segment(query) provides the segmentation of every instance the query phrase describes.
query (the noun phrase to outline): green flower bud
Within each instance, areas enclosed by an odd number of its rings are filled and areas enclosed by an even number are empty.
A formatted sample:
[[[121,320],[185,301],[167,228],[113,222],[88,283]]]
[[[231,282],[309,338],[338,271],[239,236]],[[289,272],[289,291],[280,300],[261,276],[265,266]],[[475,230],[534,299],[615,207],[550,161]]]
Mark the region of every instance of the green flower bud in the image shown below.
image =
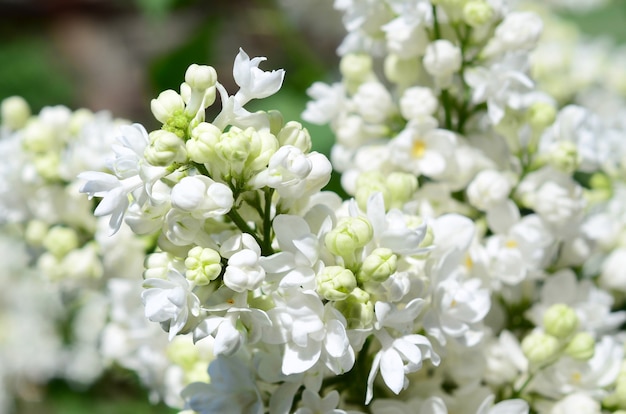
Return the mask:
[[[385,182],[385,176],[379,171],[367,171],[359,175],[357,179],[355,197],[357,204],[362,210],[366,210],[369,197],[375,192],[379,192],[382,194],[385,206],[388,210],[392,203],[392,194],[390,189]]]
[[[184,141],[174,133],[163,130],[156,130],[149,134],[150,143],[145,149],[144,154],[147,161],[151,164],[157,166],[168,166],[173,163],[178,162],[185,162],[187,159],[187,153]]]
[[[302,126],[299,122],[293,121],[289,121],[280,131],[277,136],[278,141],[281,146],[290,145],[297,147],[304,153],[308,153],[312,147],[311,137],[307,129]]]
[[[559,352],[559,340],[553,336],[540,332],[532,332],[523,339],[521,345],[522,351],[531,364],[543,364],[552,360]]]
[[[589,333],[585,332],[580,332],[575,334],[568,344],[565,349],[565,354],[569,356],[574,359],[583,361],[588,360],[592,358],[595,352],[595,340]]]
[[[283,116],[281,112],[277,110],[270,110],[266,112],[269,119],[270,127],[270,131],[273,135],[277,135],[285,125]],[[295,122],[294,120],[289,122]],[[284,146],[285,144],[280,143]]]
[[[63,258],[66,254],[75,249],[79,246],[79,241],[77,233],[71,228],[59,226],[55,226],[50,229],[43,240],[43,245],[55,258],[59,259]]]
[[[341,256],[349,256],[357,249],[366,245],[373,238],[373,229],[368,220],[364,217],[351,217],[343,220],[332,230],[325,235],[325,243],[327,248],[334,254]]]
[[[418,80],[420,75],[423,71],[418,59],[403,59],[394,54],[390,54],[385,58],[384,65],[384,74],[388,80],[402,86],[406,86],[414,84]]]
[[[527,115],[529,124],[534,128],[541,130],[551,125],[554,121],[556,117],[556,108],[549,103],[545,102],[537,102],[532,104],[528,110]]]
[[[570,141],[560,141],[552,147],[548,157],[548,161],[551,166],[557,170],[568,174],[573,173],[578,167],[581,161],[576,144]]]
[[[362,53],[351,53],[343,56],[340,62],[339,69],[344,79],[344,81],[349,92],[354,93],[359,85],[367,81],[373,77],[373,61],[370,55]]]
[[[215,69],[211,66],[203,65],[191,64],[188,68],[185,74],[185,81],[192,89],[205,90],[215,85],[217,81],[217,74]]]
[[[55,134],[52,127],[38,120],[27,123],[23,133],[22,139],[24,150],[35,153],[41,153],[49,151],[53,149],[55,145]]]
[[[474,27],[479,27],[484,25],[490,22],[493,17],[493,8],[486,1],[482,0],[471,0],[465,4],[463,8],[463,19],[469,26]]]
[[[3,100],[0,106],[0,116],[2,120],[2,124],[11,130],[17,130],[23,128],[31,115],[31,111],[29,106],[25,99],[19,96],[13,96]]]
[[[59,169],[61,160],[59,154],[55,152],[49,152],[45,153],[38,153],[33,160],[33,163],[38,174],[44,179],[50,181],[54,181],[60,179],[60,174]]]
[[[414,194],[418,187],[418,181],[416,176],[412,174],[401,172],[393,172],[387,176],[385,183],[391,194],[391,204],[386,208],[401,208]]]
[[[156,119],[163,124],[165,124],[176,114],[182,114],[185,106],[183,99],[175,90],[166,90],[161,92],[157,98],[151,100],[151,111]]]
[[[235,127],[231,127],[228,131],[222,134],[219,141],[216,146],[216,153],[227,166],[231,176],[240,179],[247,179],[262,169],[267,167],[270,157],[275,153],[278,148],[278,140],[268,131],[264,130],[258,131],[251,127],[245,130]]]
[[[144,260],[144,267],[143,278],[146,279],[155,278],[166,279],[167,278],[167,274],[172,264],[173,258],[169,253],[165,252],[158,252],[147,255]]]
[[[49,229],[49,225],[45,222],[41,220],[33,220],[29,221],[25,230],[25,239],[30,245],[35,246],[41,246],[47,234]]]
[[[348,329],[362,329],[370,327],[374,319],[374,307],[369,294],[356,286],[344,301],[335,302],[335,307],[343,314],[347,321]]]
[[[572,335],[578,329],[579,320],[574,310],[566,304],[554,304],[546,310],[543,316],[543,322],[546,333],[559,339],[563,339]]]
[[[196,246],[189,251],[184,263],[187,269],[185,274],[187,279],[199,286],[203,286],[208,284],[219,276],[222,270],[221,257],[218,252],[212,249],[199,246]]]
[[[357,285],[356,279],[352,271],[341,266],[326,266],[321,272],[316,275],[316,283],[318,293],[327,300],[338,301],[344,300],[352,291]]]
[[[370,281],[382,283],[392,274],[397,270],[397,257],[389,248],[377,248],[369,255],[364,260],[357,274],[357,276],[359,283],[364,283]]]
[[[185,143],[188,156],[191,161],[202,164],[218,161],[218,158],[215,152],[215,146],[219,141],[222,131],[213,124],[205,122],[200,122],[191,132],[191,137]]]

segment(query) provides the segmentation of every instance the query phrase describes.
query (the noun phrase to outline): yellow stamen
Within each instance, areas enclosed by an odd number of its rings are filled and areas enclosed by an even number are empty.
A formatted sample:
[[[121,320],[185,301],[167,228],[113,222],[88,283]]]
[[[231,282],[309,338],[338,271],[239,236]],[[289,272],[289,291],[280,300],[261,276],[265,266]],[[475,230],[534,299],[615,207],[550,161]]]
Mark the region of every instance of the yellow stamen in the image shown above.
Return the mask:
[[[515,248],[519,245],[518,244],[515,240],[510,239],[505,242],[505,247],[510,248]]]
[[[471,258],[469,254],[466,254],[465,259],[465,266],[469,269],[471,270],[472,269],[474,264],[472,259]]]
[[[572,382],[575,384],[580,384],[580,383],[582,379],[582,374],[579,372],[577,371],[572,374]]]
[[[414,142],[412,147],[411,152],[412,157],[417,158],[422,158],[426,150],[426,144],[423,140],[419,140],[419,139]]]

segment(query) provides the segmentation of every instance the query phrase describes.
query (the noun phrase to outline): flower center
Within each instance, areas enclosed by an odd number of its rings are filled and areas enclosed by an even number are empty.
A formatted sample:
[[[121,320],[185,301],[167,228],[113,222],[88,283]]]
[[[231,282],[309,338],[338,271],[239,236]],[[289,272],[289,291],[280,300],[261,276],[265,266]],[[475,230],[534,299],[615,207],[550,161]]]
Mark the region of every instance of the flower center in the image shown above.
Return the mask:
[[[411,151],[411,155],[415,158],[422,158],[426,150],[426,143],[422,140],[417,139],[413,144]]]
[[[505,242],[505,247],[510,248],[514,248],[518,247],[518,243],[514,240],[510,239]]]

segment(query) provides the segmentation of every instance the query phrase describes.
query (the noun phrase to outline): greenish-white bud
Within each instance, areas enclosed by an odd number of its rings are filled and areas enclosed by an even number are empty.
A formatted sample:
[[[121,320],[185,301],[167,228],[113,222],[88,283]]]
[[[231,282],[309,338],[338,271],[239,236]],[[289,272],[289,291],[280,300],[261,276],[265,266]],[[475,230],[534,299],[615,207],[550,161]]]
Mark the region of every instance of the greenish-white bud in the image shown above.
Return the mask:
[[[211,66],[205,65],[192,64],[188,68],[185,74],[185,81],[192,89],[205,90],[216,85],[217,79],[217,74],[215,69]]]
[[[560,339],[566,338],[572,335],[577,329],[579,324],[579,320],[574,309],[565,304],[559,303],[551,306],[546,310],[543,316],[543,320],[544,328],[546,333]]]
[[[33,220],[29,221],[25,230],[25,239],[30,245],[34,246],[38,246],[42,245],[45,238],[49,230],[49,225],[45,222],[41,220]]]
[[[479,27],[484,25],[488,23],[492,20],[494,13],[493,9],[490,4],[483,0],[471,0],[463,6],[463,19],[469,26],[474,27]]]
[[[363,262],[357,274],[358,281],[361,283],[365,283],[371,281],[382,283],[392,274],[397,270],[397,257],[389,248],[377,248],[368,255]]]
[[[146,279],[154,278],[167,279],[167,274],[171,267],[173,257],[169,253],[165,252],[158,252],[147,255],[144,260],[144,267],[143,278]]]
[[[293,121],[288,121],[280,131],[277,136],[278,141],[281,146],[290,145],[297,147],[304,153],[308,153],[311,149],[312,145],[311,137],[307,129],[302,126],[299,122]]]
[[[373,78],[373,61],[370,55],[363,53],[352,53],[342,56],[339,67],[340,71],[349,90],[353,92],[357,89],[359,85]]]
[[[522,351],[529,361],[531,363],[540,365],[549,362],[559,354],[559,341],[556,337],[537,331],[529,334],[522,340],[521,347]]]
[[[0,115],[2,119],[2,124],[12,130],[17,130],[23,128],[31,115],[31,111],[29,106],[25,99],[19,96],[13,96],[3,100],[0,106]]]
[[[371,327],[371,325],[374,319],[374,306],[370,299],[370,295],[365,291],[356,286],[344,301],[335,302],[335,307],[345,316],[349,329],[363,329]]]
[[[258,131],[251,127],[244,130],[236,127],[232,127],[227,131],[222,134],[216,148],[217,155],[225,162],[229,169],[232,177],[245,179],[248,178],[268,165],[270,157],[275,153],[278,148],[278,139],[268,131],[264,130]]]
[[[386,185],[385,176],[379,171],[374,170],[361,173],[357,179],[355,197],[357,204],[362,210],[366,210],[369,197],[375,192],[379,192],[382,194],[385,206],[388,210],[392,202],[392,196],[390,188]]]
[[[94,116],[93,112],[88,109],[82,108],[73,112],[69,124],[69,132],[73,135],[78,135],[84,126],[89,122],[93,120]]]
[[[61,161],[59,154],[55,152],[49,152],[45,153],[37,153],[33,159],[33,163],[38,174],[44,179],[50,181],[54,181],[60,179],[60,173],[59,169]]]
[[[584,361],[591,359],[594,355],[595,351],[595,340],[592,335],[586,332],[580,332],[575,334],[566,347],[564,353],[574,359]]]
[[[536,102],[529,107],[527,114],[529,124],[534,128],[541,130],[551,125],[555,121],[556,117],[556,108],[551,104],[547,102]]]
[[[205,122],[201,122],[192,130],[190,139],[185,142],[188,158],[194,162],[202,164],[206,163],[210,163],[217,160],[217,156],[215,153],[215,146],[219,141],[222,131],[213,124]]]
[[[548,163],[557,170],[566,173],[572,173],[577,169],[580,164],[581,160],[576,144],[570,141],[560,141],[555,143],[548,155]]]
[[[149,134],[150,143],[145,149],[144,154],[146,159],[151,165],[160,166],[168,166],[175,162],[185,162],[187,159],[187,154],[185,142],[174,133],[163,130],[156,130]]]
[[[414,84],[418,81],[420,74],[422,70],[418,59],[403,59],[394,54],[390,54],[385,58],[384,65],[384,74],[388,80],[404,87]]]
[[[188,255],[184,262],[187,269],[185,274],[187,279],[199,286],[203,286],[208,284],[219,276],[222,270],[221,257],[218,252],[212,249],[199,246],[196,246],[188,252]]]
[[[161,123],[166,124],[174,115],[183,113],[185,106],[183,99],[175,90],[166,90],[161,92],[157,98],[151,100],[151,110],[155,118]]]
[[[433,245],[435,238],[434,232],[432,226],[426,225],[426,232],[423,239],[417,247],[424,248],[429,247]],[[411,229],[416,229],[425,223],[422,217],[414,215],[405,215],[405,219],[407,223],[407,227]]]
[[[341,256],[350,256],[355,250],[364,246],[373,238],[373,229],[369,221],[364,217],[350,217],[344,219],[332,230],[325,235],[325,245],[332,253]]]
[[[391,196],[391,205],[386,208],[401,208],[414,194],[418,187],[418,181],[416,175],[403,172],[393,172],[388,175],[385,181],[386,185],[390,192]]]
[[[266,112],[269,119],[270,127],[270,132],[275,135],[279,134],[279,133],[284,126],[285,125],[283,116],[281,112],[277,110],[270,110]],[[290,122],[295,122],[294,120]]]
[[[79,239],[77,233],[71,228],[59,226],[54,226],[47,233],[43,240],[43,245],[55,258],[59,259],[63,258],[66,254],[75,249],[79,246]]]
[[[184,381],[187,385],[195,382],[201,382],[206,383],[210,382],[210,378],[208,374],[207,367],[207,361],[200,360],[195,363],[189,369],[185,370]],[[196,412],[192,411],[188,412],[186,411],[182,411],[177,414],[195,414]]]
[[[48,125],[38,120],[35,120],[28,123],[23,131],[22,144],[25,150],[36,153],[48,152],[54,148],[56,139],[53,129]]]
[[[318,293],[327,300],[338,301],[346,299],[347,297],[357,285],[356,279],[352,271],[341,266],[326,266],[321,272],[316,275],[316,283]]]

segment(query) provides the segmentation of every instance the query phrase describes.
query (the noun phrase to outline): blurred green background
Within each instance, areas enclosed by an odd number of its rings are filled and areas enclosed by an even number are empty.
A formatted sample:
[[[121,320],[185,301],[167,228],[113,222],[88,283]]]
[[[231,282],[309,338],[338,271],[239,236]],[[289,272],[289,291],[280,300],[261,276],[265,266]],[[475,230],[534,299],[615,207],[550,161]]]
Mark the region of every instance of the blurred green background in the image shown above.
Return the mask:
[[[0,98],[20,94],[29,102],[36,114],[44,105],[63,104],[73,108],[86,107],[95,111],[109,109],[116,116],[143,123],[149,129],[157,126],[150,113],[148,102],[164,89],[178,89],[186,69],[191,63],[210,64],[217,69],[221,81],[231,93],[235,91],[232,75],[232,63],[240,46],[251,56],[267,56],[269,60],[260,66],[265,69],[285,68],[286,74],[284,86],[278,94],[261,102],[263,109],[279,109],[287,119],[299,119],[307,101],[306,90],[315,80],[336,81],[338,60],[335,51],[344,34],[339,15],[332,8],[332,0],[0,0]],[[131,414],[175,412],[161,405],[153,406],[133,375],[123,372],[113,372],[88,389],[76,389],[60,381],[23,399],[18,406],[18,414],[127,413]],[[606,35],[621,43],[626,43],[626,0],[614,0],[604,8],[583,14],[564,14],[567,18],[577,23],[583,31],[593,36]],[[327,153],[333,143],[329,128],[305,124],[311,132],[316,150]]]

